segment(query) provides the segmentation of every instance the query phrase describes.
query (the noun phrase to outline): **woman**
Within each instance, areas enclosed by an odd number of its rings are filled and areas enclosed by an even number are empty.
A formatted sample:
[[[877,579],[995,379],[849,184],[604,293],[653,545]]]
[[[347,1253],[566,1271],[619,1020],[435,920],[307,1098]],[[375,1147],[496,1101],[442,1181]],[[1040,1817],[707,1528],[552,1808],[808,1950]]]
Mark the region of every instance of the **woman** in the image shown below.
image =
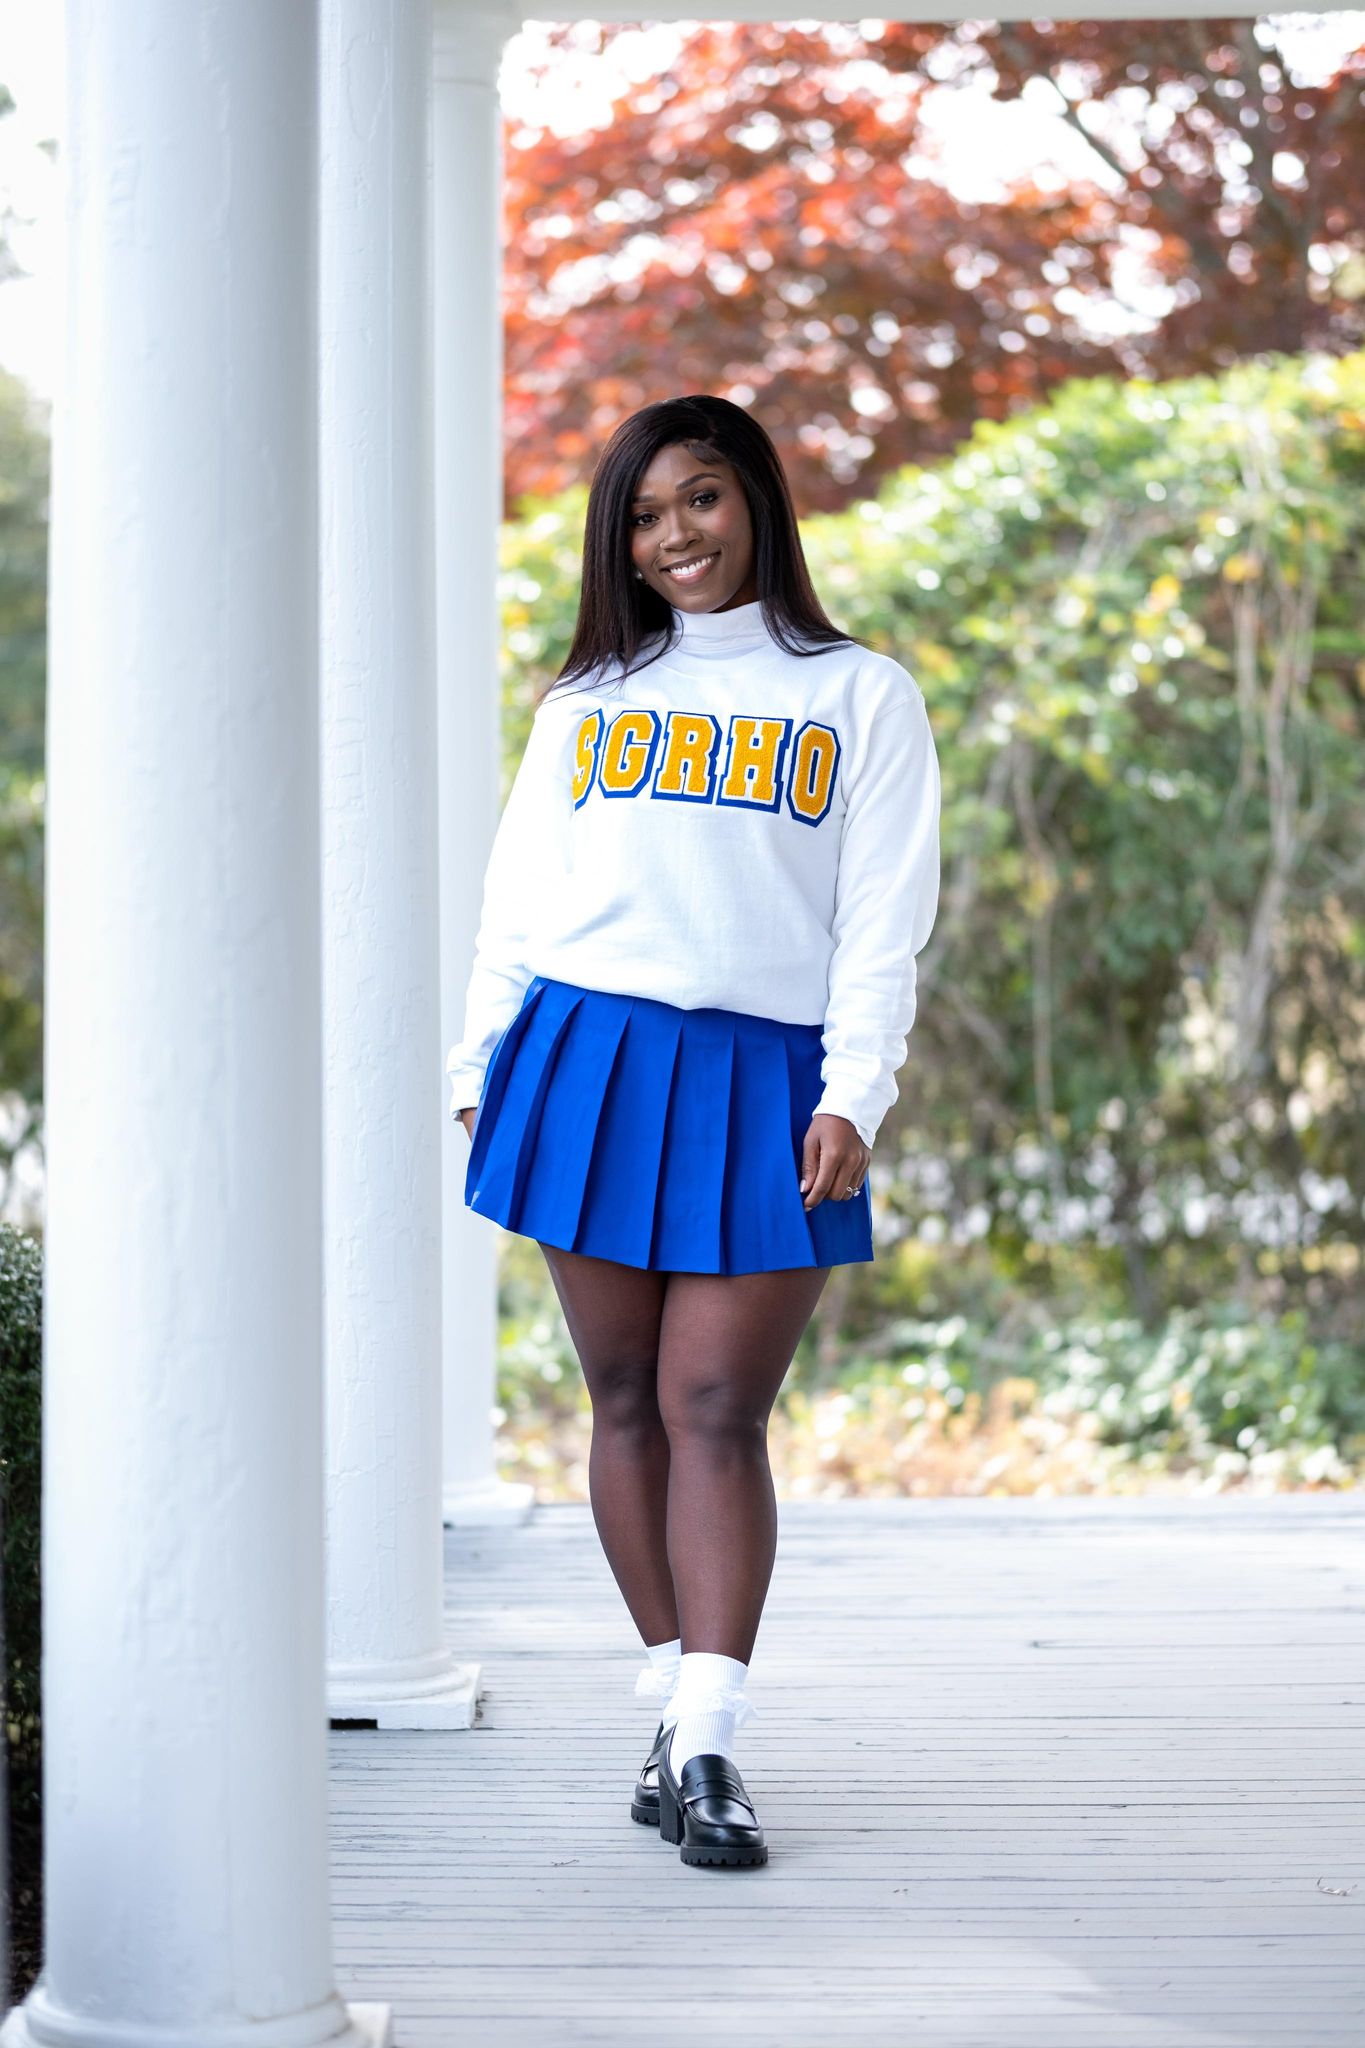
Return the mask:
[[[471,1136],[464,1200],[471,1209],[540,1242],[593,1402],[589,1495],[604,1551],[649,1655],[635,1689],[666,1701],[630,1806],[691,1864],[763,1864],[765,1837],[734,1757],[735,1730],[755,1712],[744,1683],[775,1556],[777,1515],[766,1440],[770,1409],[833,1264],[872,1259],[868,1161],[915,1015],[916,955],[929,937],[938,898],[939,771],[923,697],[904,667],[838,633],[809,581],[787,482],[771,439],[744,410],[718,397],[692,396],[650,405],[621,423],[602,453],[589,494],[578,622],[566,666],[542,699],[490,855],[462,1040],[448,1054],[452,1112]]]

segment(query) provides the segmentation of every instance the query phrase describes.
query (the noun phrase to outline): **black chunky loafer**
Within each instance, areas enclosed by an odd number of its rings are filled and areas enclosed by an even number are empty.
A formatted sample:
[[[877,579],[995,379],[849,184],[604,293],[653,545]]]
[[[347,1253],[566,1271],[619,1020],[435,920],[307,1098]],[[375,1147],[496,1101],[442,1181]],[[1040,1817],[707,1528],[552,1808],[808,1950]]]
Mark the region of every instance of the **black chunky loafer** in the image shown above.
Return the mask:
[[[660,1839],[680,1847],[680,1861],[692,1865],[737,1866],[765,1864],[769,1858],[765,1837],[734,1760],[720,1753],[705,1753],[689,1758],[683,1766],[680,1779],[675,1779],[668,1762],[668,1746],[665,1742],[657,1763]]]
[[[658,1766],[661,1754],[666,1745],[665,1726],[661,1720],[650,1752],[640,1770],[632,1797],[631,1816],[636,1822],[657,1826],[659,1822]]]

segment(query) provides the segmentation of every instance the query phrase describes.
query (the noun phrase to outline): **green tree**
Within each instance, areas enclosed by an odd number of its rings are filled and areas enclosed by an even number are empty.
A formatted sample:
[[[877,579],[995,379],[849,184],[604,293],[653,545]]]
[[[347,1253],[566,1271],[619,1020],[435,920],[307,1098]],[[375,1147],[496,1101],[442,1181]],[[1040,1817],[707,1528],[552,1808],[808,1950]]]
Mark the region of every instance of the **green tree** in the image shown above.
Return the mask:
[[[1361,1186],[1365,1186],[1365,869],[1360,846],[1359,764],[1365,739],[1365,357],[1284,359],[1173,383],[1079,379],[1016,420],[981,423],[953,458],[890,478],[877,498],[804,528],[818,588],[847,631],[905,661],[926,692],[944,773],[944,883],[938,926],[921,963],[921,1011],[878,1152],[900,1161],[895,1197],[908,1249],[947,1237],[967,1295],[995,1286],[1135,1310],[1151,1326],[1171,1307],[1231,1293],[1250,1306],[1308,1302],[1321,1329],[1360,1335]],[[570,623],[583,496],[575,491],[508,529],[505,596],[517,712],[561,659]]]

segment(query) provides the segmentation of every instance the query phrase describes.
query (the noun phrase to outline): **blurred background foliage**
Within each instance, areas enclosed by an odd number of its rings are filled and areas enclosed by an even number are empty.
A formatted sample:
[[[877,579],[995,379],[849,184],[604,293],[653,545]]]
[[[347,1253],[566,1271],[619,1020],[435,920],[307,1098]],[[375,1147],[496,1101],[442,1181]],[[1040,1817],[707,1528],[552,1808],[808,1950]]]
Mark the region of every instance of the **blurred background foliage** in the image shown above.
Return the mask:
[[[1170,1468],[1189,1483],[1341,1483],[1365,1450],[1361,1187],[1365,1186],[1365,874],[1360,765],[1365,735],[1365,355],[1280,358],[1180,381],[1077,379],[1009,422],[981,422],[951,457],[889,477],[875,498],[804,523],[816,585],[847,632],[902,659],[924,687],[944,771],[944,888],[938,926],[921,963],[921,1010],[872,1168],[879,1255],[872,1267],[835,1268],[785,1413],[810,1425],[777,1442],[789,1486],[902,1487],[941,1452],[945,1485],[1078,1485]],[[575,486],[506,529],[507,779],[519,755],[534,700],[555,675],[572,627],[585,492]],[[510,1262],[508,1422],[566,1382],[543,1369],[566,1361],[534,1269]],[[1096,1447],[1079,1468],[1060,1417]],[[947,1453],[975,1432],[976,1454]]]
[[[37,1143],[40,1127],[43,934],[42,884],[43,742],[46,660],[48,461],[48,409],[36,402],[17,379],[0,370],[0,1188],[9,1193],[16,1155]]]

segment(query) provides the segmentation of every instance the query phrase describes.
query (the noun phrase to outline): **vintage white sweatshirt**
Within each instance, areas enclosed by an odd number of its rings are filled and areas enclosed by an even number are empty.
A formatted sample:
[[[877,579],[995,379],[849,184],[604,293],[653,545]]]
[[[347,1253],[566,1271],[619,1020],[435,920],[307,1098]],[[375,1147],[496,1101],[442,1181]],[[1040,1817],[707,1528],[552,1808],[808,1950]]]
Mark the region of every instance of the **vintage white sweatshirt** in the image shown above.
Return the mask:
[[[691,1007],[715,1006],[823,1028],[822,1094],[814,1109],[848,1118],[868,1145],[898,1092],[895,1077],[916,1012],[916,958],[934,925],[939,889],[940,774],[924,700],[913,678],[895,659],[854,644],[791,656],[770,636],[757,601],[722,612],[677,615],[682,641],[643,668],[554,689],[540,705],[490,852],[462,1037],[448,1055],[452,1116],[478,1101],[488,1060],[534,974]]]

